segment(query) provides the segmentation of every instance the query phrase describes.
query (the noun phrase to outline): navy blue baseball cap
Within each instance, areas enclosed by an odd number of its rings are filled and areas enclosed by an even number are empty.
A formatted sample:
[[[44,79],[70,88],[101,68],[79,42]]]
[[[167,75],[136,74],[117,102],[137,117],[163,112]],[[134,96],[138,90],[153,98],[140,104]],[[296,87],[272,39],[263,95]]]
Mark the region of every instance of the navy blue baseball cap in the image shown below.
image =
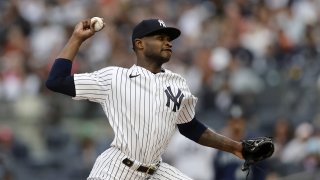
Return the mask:
[[[181,33],[179,29],[172,27],[167,27],[163,21],[159,19],[148,19],[142,21],[138,24],[137,24],[133,30],[132,37],[132,42],[134,45],[134,41],[136,38],[140,38],[153,34],[162,33],[167,35],[169,36],[171,40],[173,40],[180,36]]]

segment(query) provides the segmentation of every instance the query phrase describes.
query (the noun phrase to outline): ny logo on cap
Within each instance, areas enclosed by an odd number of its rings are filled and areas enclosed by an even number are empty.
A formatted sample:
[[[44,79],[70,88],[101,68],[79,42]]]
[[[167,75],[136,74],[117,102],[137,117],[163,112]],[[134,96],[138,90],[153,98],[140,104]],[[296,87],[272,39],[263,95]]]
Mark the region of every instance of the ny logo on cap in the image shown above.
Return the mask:
[[[158,21],[160,25],[160,26],[165,27],[167,26],[165,25],[164,21],[159,19]]]

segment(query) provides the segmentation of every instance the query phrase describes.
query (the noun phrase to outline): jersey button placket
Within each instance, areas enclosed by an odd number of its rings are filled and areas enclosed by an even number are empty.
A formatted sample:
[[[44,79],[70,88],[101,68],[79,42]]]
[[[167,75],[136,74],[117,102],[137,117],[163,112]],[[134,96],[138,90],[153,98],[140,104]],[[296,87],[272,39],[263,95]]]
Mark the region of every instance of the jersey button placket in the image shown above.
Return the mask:
[[[152,85],[152,89],[154,96],[153,95],[155,104],[154,109],[155,107],[154,112],[158,112],[159,110],[159,98],[161,89],[159,87],[159,78],[157,74],[156,74],[152,76],[151,81]]]

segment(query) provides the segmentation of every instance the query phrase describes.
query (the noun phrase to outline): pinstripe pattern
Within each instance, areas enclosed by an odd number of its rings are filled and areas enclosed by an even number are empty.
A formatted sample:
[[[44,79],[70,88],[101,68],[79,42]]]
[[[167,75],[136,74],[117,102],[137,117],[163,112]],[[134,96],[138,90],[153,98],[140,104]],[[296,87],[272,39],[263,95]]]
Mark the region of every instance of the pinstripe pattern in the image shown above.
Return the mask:
[[[177,169],[165,163],[161,163],[161,165],[156,172],[150,179],[151,180],[191,180],[190,178],[185,175]]]
[[[76,100],[85,99],[101,104],[105,113],[109,120],[110,124],[114,131],[115,137],[111,145],[113,148],[107,150],[98,157],[89,177],[99,177],[103,179],[132,179],[147,178],[142,173],[128,171],[130,169],[121,163],[122,159],[127,157],[139,163],[146,165],[152,164],[161,161],[161,157],[171,138],[177,127],[176,124],[190,122],[194,116],[194,111],[197,99],[190,92],[185,80],[179,75],[167,70],[163,73],[154,74],[147,70],[134,64],[130,69],[115,67],[108,67],[91,73],[75,74],[74,76],[76,91]],[[183,93],[183,98],[179,110],[173,111],[175,104],[171,98],[168,105],[168,97],[165,91],[169,86],[173,96],[177,96],[179,90]],[[166,168],[170,169],[168,165],[164,166],[161,165],[159,169],[164,179],[168,178],[165,174],[170,175],[174,175],[177,170],[168,171]],[[137,76],[130,79],[129,75]],[[161,179],[161,176],[156,176]]]

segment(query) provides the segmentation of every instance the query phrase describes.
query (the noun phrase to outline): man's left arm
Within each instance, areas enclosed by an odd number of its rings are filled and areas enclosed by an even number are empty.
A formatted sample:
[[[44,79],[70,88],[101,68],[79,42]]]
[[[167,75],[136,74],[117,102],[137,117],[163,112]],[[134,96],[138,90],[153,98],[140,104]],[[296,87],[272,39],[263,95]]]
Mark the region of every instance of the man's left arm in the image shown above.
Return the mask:
[[[202,134],[199,139],[197,143],[201,144],[202,145],[218,149],[224,151],[229,152],[233,154],[242,159],[243,159],[242,152],[242,142],[235,141],[229,138],[213,131],[211,129],[207,128]]]
[[[231,139],[218,133],[217,133],[210,129],[195,118],[193,118],[190,122],[181,124],[178,124],[178,128],[180,133],[186,137],[202,145],[214,148],[231,153],[242,159],[243,159],[242,152],[242,143]]]
[[[245,160],[243,170],[248,169],[252,164],[270,157],[274,151],[274,145],[271,138],[266,137],[262,137],[253,139],[242,140],[241,142],[234,140],[228,137],[222,135],[210,129],[195,118],[195,106],[198,99],[191,94],[187,84],[185,84],[186,90],[183,108],[181,110],[177,119],[177,125],[181,134],[190,139],[202,145],[218,149],[219,150],[231,153],[240,158]]]

